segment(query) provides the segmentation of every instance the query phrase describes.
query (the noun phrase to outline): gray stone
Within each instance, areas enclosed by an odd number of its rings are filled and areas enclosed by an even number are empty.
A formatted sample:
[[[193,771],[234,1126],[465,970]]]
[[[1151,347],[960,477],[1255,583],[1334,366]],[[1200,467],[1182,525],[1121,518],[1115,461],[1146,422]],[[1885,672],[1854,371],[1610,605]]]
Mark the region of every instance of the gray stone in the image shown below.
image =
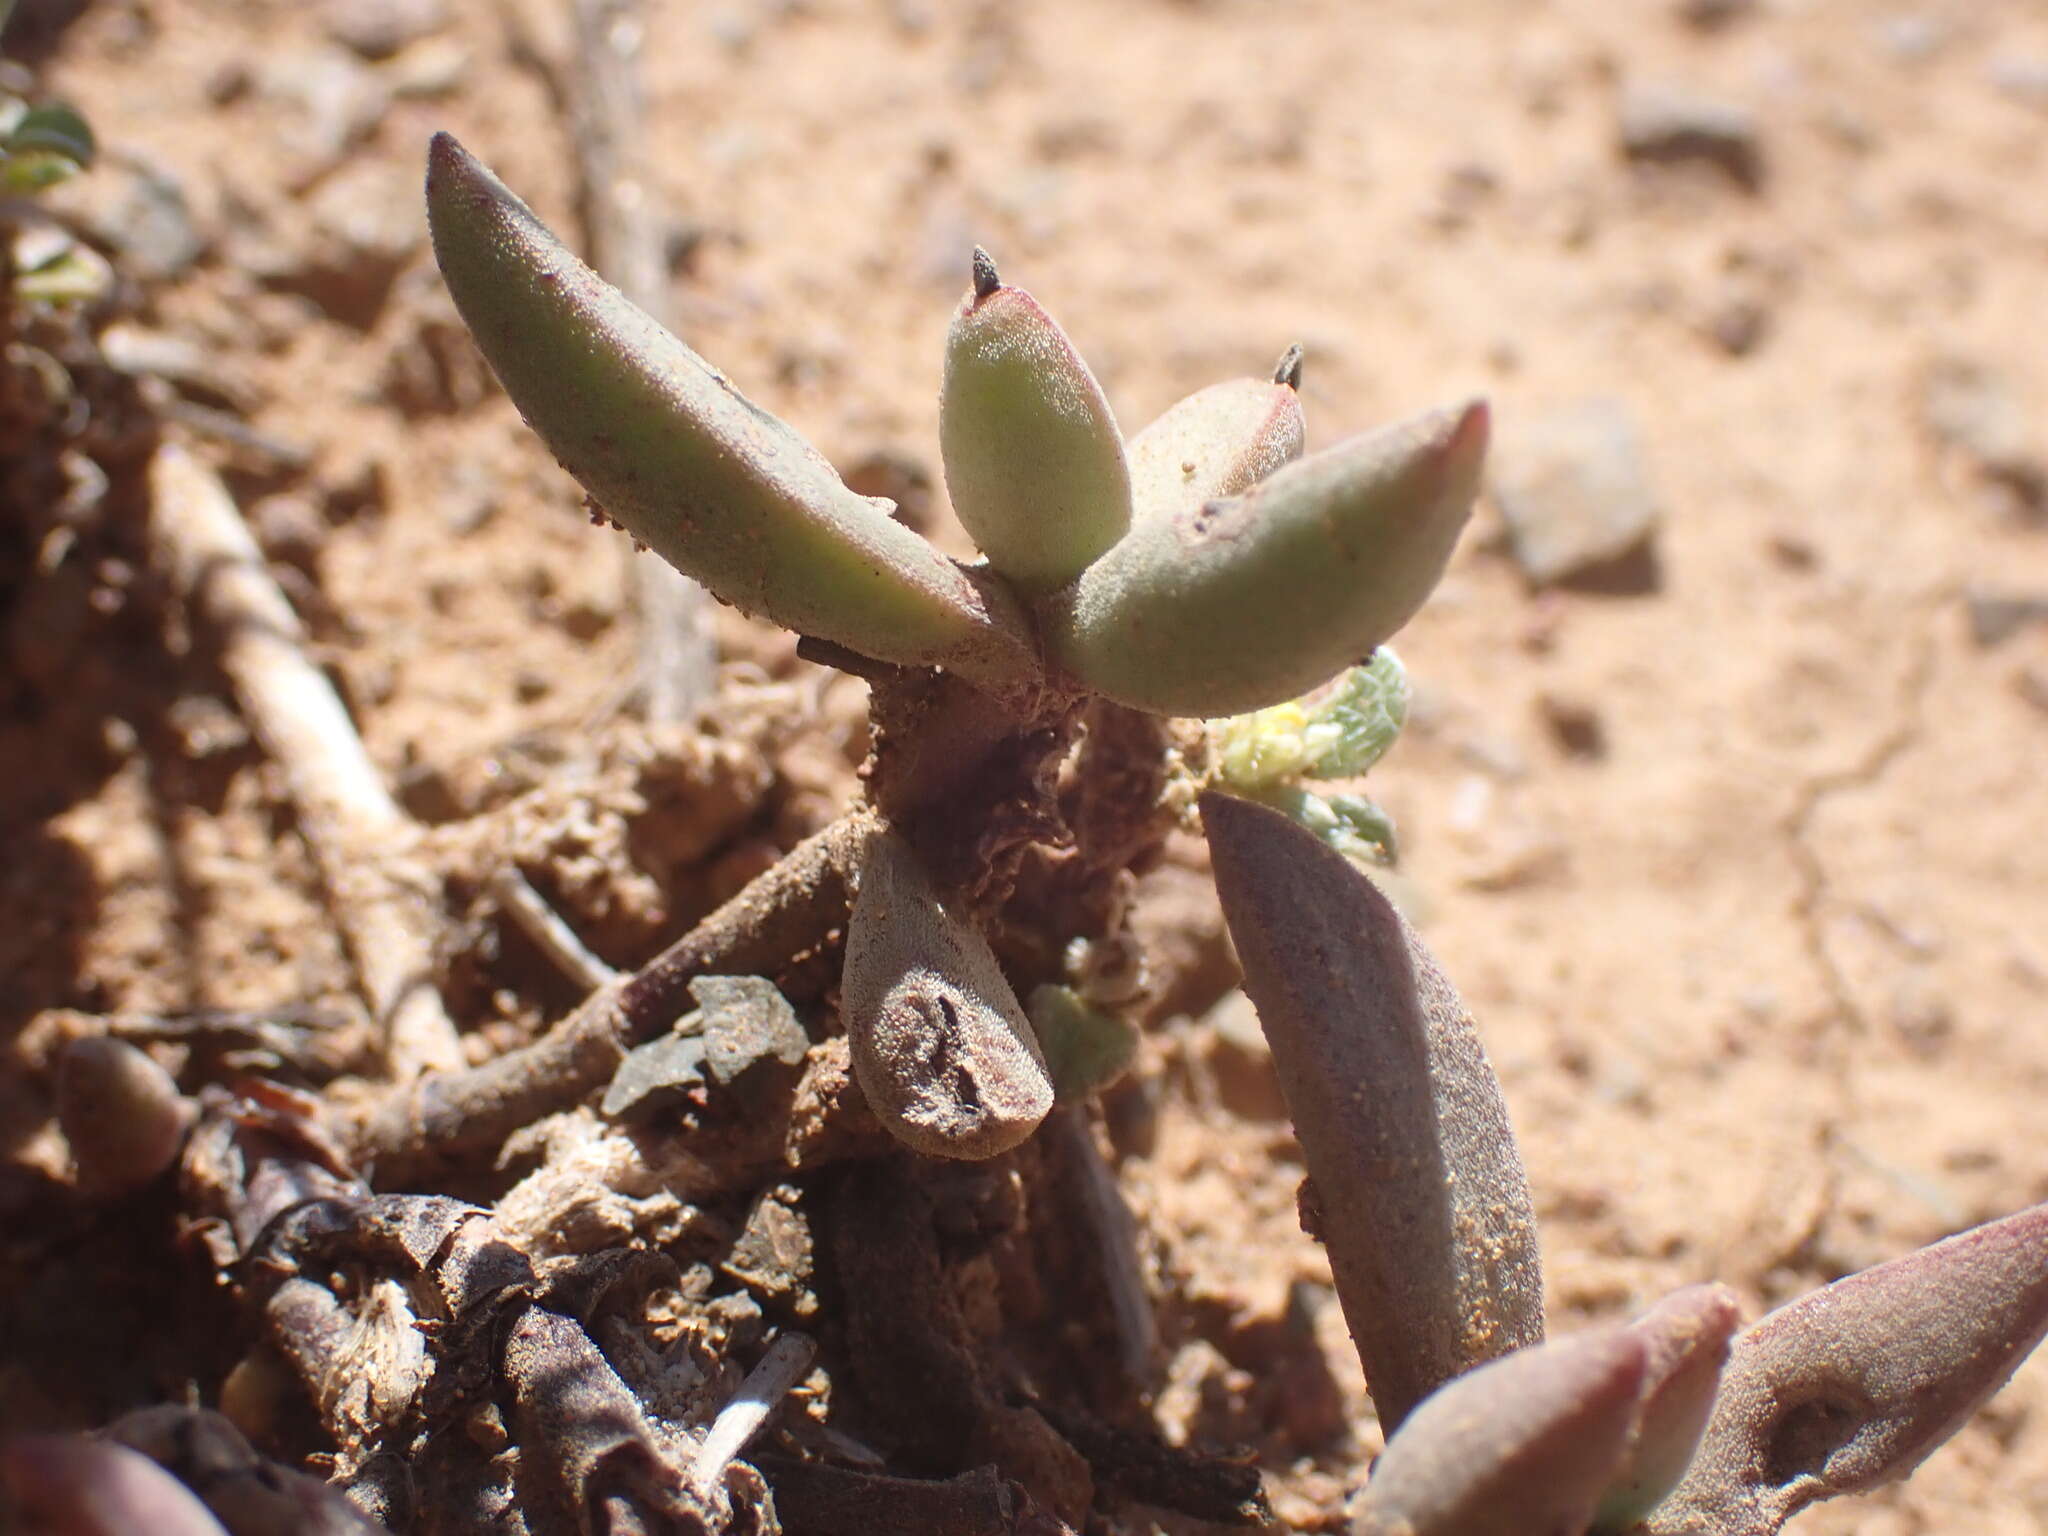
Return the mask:
[[[324,45],[280,50],[265,56],[257,70],[255,85],[260,96],[280,109],[276,145],[288,159],[286,182],[294,192],[308,188],[336,166],[349,151],[366,138],[387,110],[391,93],[376,71],[342,48]]]
[[[1619,401],[1598,397],[1526,417],[1507,416],[1491,458],[1490,489],[1508,528],[1514,559],[1536,585],[1582,580],[1623,590],[1644,590],[1655,585],[1652,539],[1661,514],[1645,470],[1633,421]]]
[[[322,21],[328,37],[366,58],[376,60],[387,58],[444,27],[448,19],[447,0],[329,0],[322,8]]]
[[[1675,8],[1678,18],[1686,24],[1702,31],[1716,30],[1753,15],[1757,9],[1755,0],[1678,0]]]
[[[1762,181],[1764,165],[1757,121],[1749,109],[1662,83],[1633,83],[1625,90],[1620,108],[1619,131],[1621,146],[1629,159],[1646,162],[1698,162],[1716,165],[1744,188],[1755,189]]]
[[[93,172],[115,181],[120,190],[93,219],[93,230],[119,254],[123,271],[143,281],[176,279],[206,255],[210,241],[196,222],[179,179],[169,171],[130,154]]]
[[[1937,360],[1927,372],[1922,391],[1922,419],[1928,430],[1943,444],[1964,454],[1984,475],[2010,490],[2027,510],[2038,511],[2048,506],[2048,460],[2026,407],[2011,380],[2001,370],[1970,358],[1953,356]]]
[[[2004,49],[1993,55],[1985,67],[1986,78],[1996,90],[2014,100],[2037,109],[2048,110],[2048,54],[2014,49]]]
[[[2048,620],[2048,596],[2040,593],[2016,593],[1972,585],[1964,594],[1972,639],[1978,647],[1987,649],[2000,643],[2027,626]]]

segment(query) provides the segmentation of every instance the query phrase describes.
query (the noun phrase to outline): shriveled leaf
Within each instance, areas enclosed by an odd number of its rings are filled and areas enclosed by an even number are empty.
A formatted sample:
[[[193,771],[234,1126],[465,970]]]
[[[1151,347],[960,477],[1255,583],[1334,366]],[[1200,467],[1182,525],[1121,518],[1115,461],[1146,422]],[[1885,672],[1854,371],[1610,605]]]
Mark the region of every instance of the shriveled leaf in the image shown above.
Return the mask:
[[[1904,1476],[1951,1436],[2007,1379],[2048,1331],[2048,1204],[2043,1204],[1836,1282],[1766,1316],[1736,1339],[1709,1427],[1685,1479],[1648,1522],[1662,1536],[1771,1536],[1800,1508],[1822,1499],[1866,1490]]]
[[[458,308],[513,402],[562,463],[613,519],[677,567],[741,610],[890,663],[945,665],[990,686],[1016,684],[1036,676],[1026,622],[998,583],[975,580],[876,503],[847,489],[827,461],[787,425],[745,399],[722,374],[601,279],[562,245],[519,199],[447,134],[438,134],[430,154],[426,196],[435,254]]]
[[[1133,438],[1128,447],[1134,520],[1147,522],[1193,509],[1210,500],[1241,494],[1302,454],[1305,442],[1305,419],[1298,392],[1300,348],[1286,353],[1272,378],[1228,380],[1180,400]]]
[[[941,399],[940,440],[948,489],[957,518],[994,567],[1026,592],[1036,594],[1064,584],[1123,536],[1131,521],[1131,484],[1121,435],[1102,390],[1069,338],[1027,291],[1002,284],[986,252],[975,251],[974,285],[962,301],[948,331]]]
[[[803,1061],[810,1043],[790,1004],[771,980],[752,976],[694,978],[687,988],[698,1007],[678,1021],[671,1033],[629,1051],[621,1061],[601,1103],[604,1115],[619,1117],[659,1103],[710,1079],[723,1086],[733,1083],[758,1062],[773,1059],[791,1067]]]
[[[1210,501],[1134,525],[1129,534],[1044,607],[1044,629],[1053,659],[1087,686],[1126,706],[1160,714],[1213,717],[1256,710],[1298,696],[1369,654],[1407,622],[1437,583],[1472,507],[1487,436],[1487,408],[1475,402],[1380,430],[1292,463],[1240,496]]]
[[[877,1118],[901,1141],[929,1155],[976,1159],[996,1156],[1026,1139],[1052,1108],[1054,1093],[1046,1063],[1025,1014],[981,932],[966,917],[947,908],[913,848],[894,832],[882,831],[870,843],[848,925],[841,1009],[856,1077]]]
[[[731,1083],[758,1061],[772,1059],[791,1067],[804,1061],[809,1041],[790,1004],[773,982],[759,976],[709,976],[692,979],[688,991],[701,1010],[707,1046],[706,1064],[716,1082]]]
[[[1601,1500],[1592,1530],[1598,1533],[1620,1533],[1628,1530],[1676,1486],[1690,1462],[1713,1407],[1730,1340],[1740,1320],[1739,1302],[1729,1286],[1703,1283],[1671,1294],[1627,1328],[1646,1345],[1647,1359],[1638,1423],[1623,1465]]]
[[[1471,1366],[1543,1339],[1542,1281],[1533,1207],[1500,1090],[1471,1018],[1412,930],[1365,875],[1316,836],[1266,807],[1211,791],[1200,804],[1224,911],[1303,1151],[1337,1288],[1381,1421],[1391,1432],[1421,1398]]]
[[[1528,1347],[1460,1376],[1420,1404],[1387,1445],[1355,1510],[1350,1536],[1579,1536],[1625,1455],[1638,1407],[1649,1352],[1641,1338],[1624,1328]]]
[[[12,1441],[0,1453],[0,1476],[15,1511],[49,1536],[227,1536],[220,1525],[192,1491],[147,1457],[120,1444],[78,1436],[31,1436]]]

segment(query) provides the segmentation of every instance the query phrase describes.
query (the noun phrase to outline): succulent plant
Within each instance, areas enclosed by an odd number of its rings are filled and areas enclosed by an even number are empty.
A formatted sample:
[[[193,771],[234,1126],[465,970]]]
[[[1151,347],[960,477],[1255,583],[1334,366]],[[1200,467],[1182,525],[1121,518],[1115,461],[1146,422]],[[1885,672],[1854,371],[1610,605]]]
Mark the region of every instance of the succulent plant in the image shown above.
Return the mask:
[[[1808,1503],[1904,1477],[1990,1397],[2048,1331],[2048,1204],[2039,1205],[1822,1288],[1779,1308],[1738,1334],[1733,1293],[1712,1285],[1677,1292],[1630,1325],[1545,1341],[1534,1220],[1492,1071],[1466,1013],[1414,933],[1360,868],[1283,814],[1214,792],[1200,805],[1224,908],[1304,1151],[1316,1220],[1389,1442],[1354,1512],[1353,1536],[1623,1536],[1769,1536]]]
[[[1903,1475],[1992,1394],[2048,1328],[2048,1205],[2031,1209],[1813,1293],[1738,1333],[1735,1295],[1719,1285],[1680,1290],[1628,1325],[1547,1341],[1534,1209],[1502,1097],[1473,1021],[1417,936],[1360,867],[1392,856],[1392,828],[1371,802],[1306,786],[1363,773],[1401,729],[1407,680],[1384,644],[1425,601],[1470,513],[1489,427],[1483,402],[1439,410],[1306,456],[1297,347],[1272,372],[1199,391],[1125,443],[1103,390],[1052,317],[979,251],[946,345],[940,448],[955,511],[987,560],[962,566],[845,486],[823,457],[585,267],[488,171],[445,134],[434,140],[426,189],[435,250],[457,304],[513,401],[603,515],[732,605],[800,632],[819,654],[871,680],[876,741],[854,867],[840,1008],[857,1078],[878,1119],[918,1152],[981,1159],[1015,1147],[1064,1094],[1086,1092],[1121,1069],[1129,1039],[1071,974],[1006,977],[999,912],[1019,885],[1019,848],[1076,834],[1090,807],[1053,806],[1064,758],[1143,738],[1159,771],[1140,780],[1147,812],[1194,781],[1226,918],[1306,1157],[1305,1221],[1324,1243],[1388,1444],[1353,1516],[1354,1536],[1769,1534],[1806,1503]],[[1213,722],[1178,769],[1162,717]],[[1119,875],[1135,842],[1094,829]]]
[[[883,1121],[919,1150],[986,1158],[1026,1136],[1054,1101],[1043,1053],[957,887],[963,870],[930,846],[932,788],[971,778],[986,744],[1040,776],[1069,739],[1064,722],[1090,699],[1159,717],[1278,712],[1220,726],[1217,776],[1315,823],[1326,838],[1361,851],[1391,847],[1391,828],[1365,801],[1311,795],[1299,779],[1361,773],[1397,732],[1407,697],[1398,662],[1383,654],[1307,704],[1295,697],[1373,655],[1435,585],[1471,509],[1488,426],[1483,403],[1435,412],[1305,457],[1298,346],[1268,376],[1226,381],[1179,402],[1126,446],[1103,391],[1058,323],[979,249],[946,342],[940,446],[954,509],[988,559],[963,567],[843,483],[821,455],[577,260],[489,171],[443,134],[431,148],[427,193],[435,252],[458,307],[514,402],[603,514],[727,602],[852,656],[877,682],[878,749],[869,794],[890,825],[870,840],[849,935],[844,1004],[859,1079]],[[913,691],[941,676],[978,694],[894,730],[886,687]],[[1044,1000],[1069,1025],[1088,1014]]]

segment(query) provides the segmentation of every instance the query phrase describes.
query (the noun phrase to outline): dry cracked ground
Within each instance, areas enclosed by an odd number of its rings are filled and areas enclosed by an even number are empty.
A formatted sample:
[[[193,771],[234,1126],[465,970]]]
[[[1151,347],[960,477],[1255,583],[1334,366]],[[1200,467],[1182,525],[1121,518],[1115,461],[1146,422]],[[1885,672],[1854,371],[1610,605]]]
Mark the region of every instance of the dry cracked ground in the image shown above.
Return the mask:
[[[1491,490],[1438,596],[1399,642],[1418,689],[1416,720],[1373,784],[1405,834],[1399,891],[1482,1022],[1525,1144],[1559,1328],[1624,1314],[1679,1283],[1724,1278],[1755,1308],[2048,1195],[2048,186],[2048,4],[2002,3],[1194,0],[654,1],[641,52],[674,318],[744,389],[954,541],[935,457],[939,339],[977,242],[1063,318],[1128,423],[1302,341],[1312,444],[1471,391],[1491,396],[1500,430]],[[445,829],[583,761],[615,715],[636,644],[621,556],[471,357],[427,256],[418,188],[428,134],[451,129],[560,228],[577,228],[558,8],[480,0],[98,0],[55,36],[41,76],[88,111],[107,156],[61,194],[136,287],[129,345],[158,348],[159,396],[223,465],[377,761],[414,814]],[[143,578],[111,557],[47,598],[14,579],[0,692],[0,1027],[26,1051],[47,1008],[137,1012],[347,1000],[350,979],[270,774],[229,698],[125,612]],[[1185,1326],[1161,1366],[1161,1422],[1227,1423],[1266,1451],[1283,1516],[1325,1523],[1377,1444],[1320,1256],[1292,1219],[1297,1162],[1233,1003],[1197,1020],[1160,1008],[1146,1053],[1158,1135],[1118,1169]],[[721,784],[741,805],[675,881],[622,900],[602,824],[552,850],[555,897],[611,959],[637,957],[842,803],[859,753],[859,689],[726,616],[728,676],[762,712]],[[1906,1487],[1802,1517],[1801,1533],[2048,1533],[2048,1359],[2038,1359]],[[1260,1379],[1257,1339],[1300,1317],[1312,1322],[1342,1397],[1313,1405]],[[1183,878],[1158,938],[1164,975],[1216,922]],[[465,1017],[511,1031],[562,1002],[476,986]],[[48,1393],[14,1372],[0,1423],[32,1422]]]

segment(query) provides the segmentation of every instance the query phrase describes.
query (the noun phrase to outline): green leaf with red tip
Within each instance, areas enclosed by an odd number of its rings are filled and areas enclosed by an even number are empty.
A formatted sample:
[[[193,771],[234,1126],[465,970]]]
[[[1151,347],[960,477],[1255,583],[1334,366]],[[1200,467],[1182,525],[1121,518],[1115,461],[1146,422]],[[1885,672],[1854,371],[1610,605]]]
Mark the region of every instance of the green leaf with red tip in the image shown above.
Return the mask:
[[[1646,1346],[1646,1367],[1637,1424],[1622,1466],[1601,1499],[1592,1527],[1597,1536],[1628,1531],[1676,1486],[1689,1465],[1713,1407],[1730,1340],[1741,1318],[1736,1294],[1726,1285],[1702,1284],[1676,1291],[1627,1327]]]
[[[1134,521],[1141,523],[1195,508],[1210,500],[1241,494],[1300,456],[1305,444],[1305,420],[1298,392],[1298,349],[1291,349],[1275,379],[1235,379],[1214,385],[1176,403],[1128,443]]]
[[[1351,861],[1275,810],[1211,791],[1200,803],[1221,903],[1303,1152],[1337,1289],[1382,1423],[1392,1430],[1421,1398],[1473,1365],[1543,1339],[1542,1280],[1532,1203],[1499,1088],[1469,1014],[1405,921]]]
[[[1243,713],[1296,697],[1369,654],[1408,621],[1436,584],[1472,508],[1487,436],[1487,407],[1477,401],[1362,436],[1288,465],[1245,493],[1137,523],[1125,538],[1042,608],[1049,652],[1075,678],[1114,701],[1153,713],[1209,717]]]
[[[1122,438],[1104,393],[1066,334],[1027,291],[1001,284],[987,253],[976,250],[974,286],[962,301],[948,330],[941,400],[940,439],[946,482],[956,516],[994,568],[1027,593],[1036,594],[1064,585],[1123,536],[1131,521],[1131,485]]]
[[[1736,1339],[1710,1422],[1687,1476],[1647,1522],[1658,1536],[1773,1536],[1791,1515],[1817,1500],[1863,1491],[1904,1476],[1944,1442],[2001,1387],[2048,1331],[2048,1204],[2042,1204],[1834,1283],[1770,1313]]]
[[[1351,1536],[1575,1536],[1585,1530],[1596,1503],[1624,1459],[1637,1412],[1648,1352],[1643,1341],[1628,1330],[1612,1330],[1525,1348],[1453,1380],[1420,1405],[1389,1442],[1355,1508]]]
[[[1030,1135],[1054,1104],[1054,1087],[1031,1025],[980,930],[943,901],[918,855],[899,835],[882,830],[869,842],[848,926],[840,1005],[856,1077],[879,1121],[904,1143],[929,1155],[982,1160],[1011,1149]]]
[[[1026,619],[1001,584],[972,578],[874,501],[848,490],[826,460],[784,423],[746,400],[723,375],[577,260],[501,182],[446,134],[436,135],[430,153],[426,198],[435,254],[458,308],[492,367],[527,421],[612,520],[734,607],[880,660],[911,665],[941,664],[990,686],[1027,682],[1038,675]]]

